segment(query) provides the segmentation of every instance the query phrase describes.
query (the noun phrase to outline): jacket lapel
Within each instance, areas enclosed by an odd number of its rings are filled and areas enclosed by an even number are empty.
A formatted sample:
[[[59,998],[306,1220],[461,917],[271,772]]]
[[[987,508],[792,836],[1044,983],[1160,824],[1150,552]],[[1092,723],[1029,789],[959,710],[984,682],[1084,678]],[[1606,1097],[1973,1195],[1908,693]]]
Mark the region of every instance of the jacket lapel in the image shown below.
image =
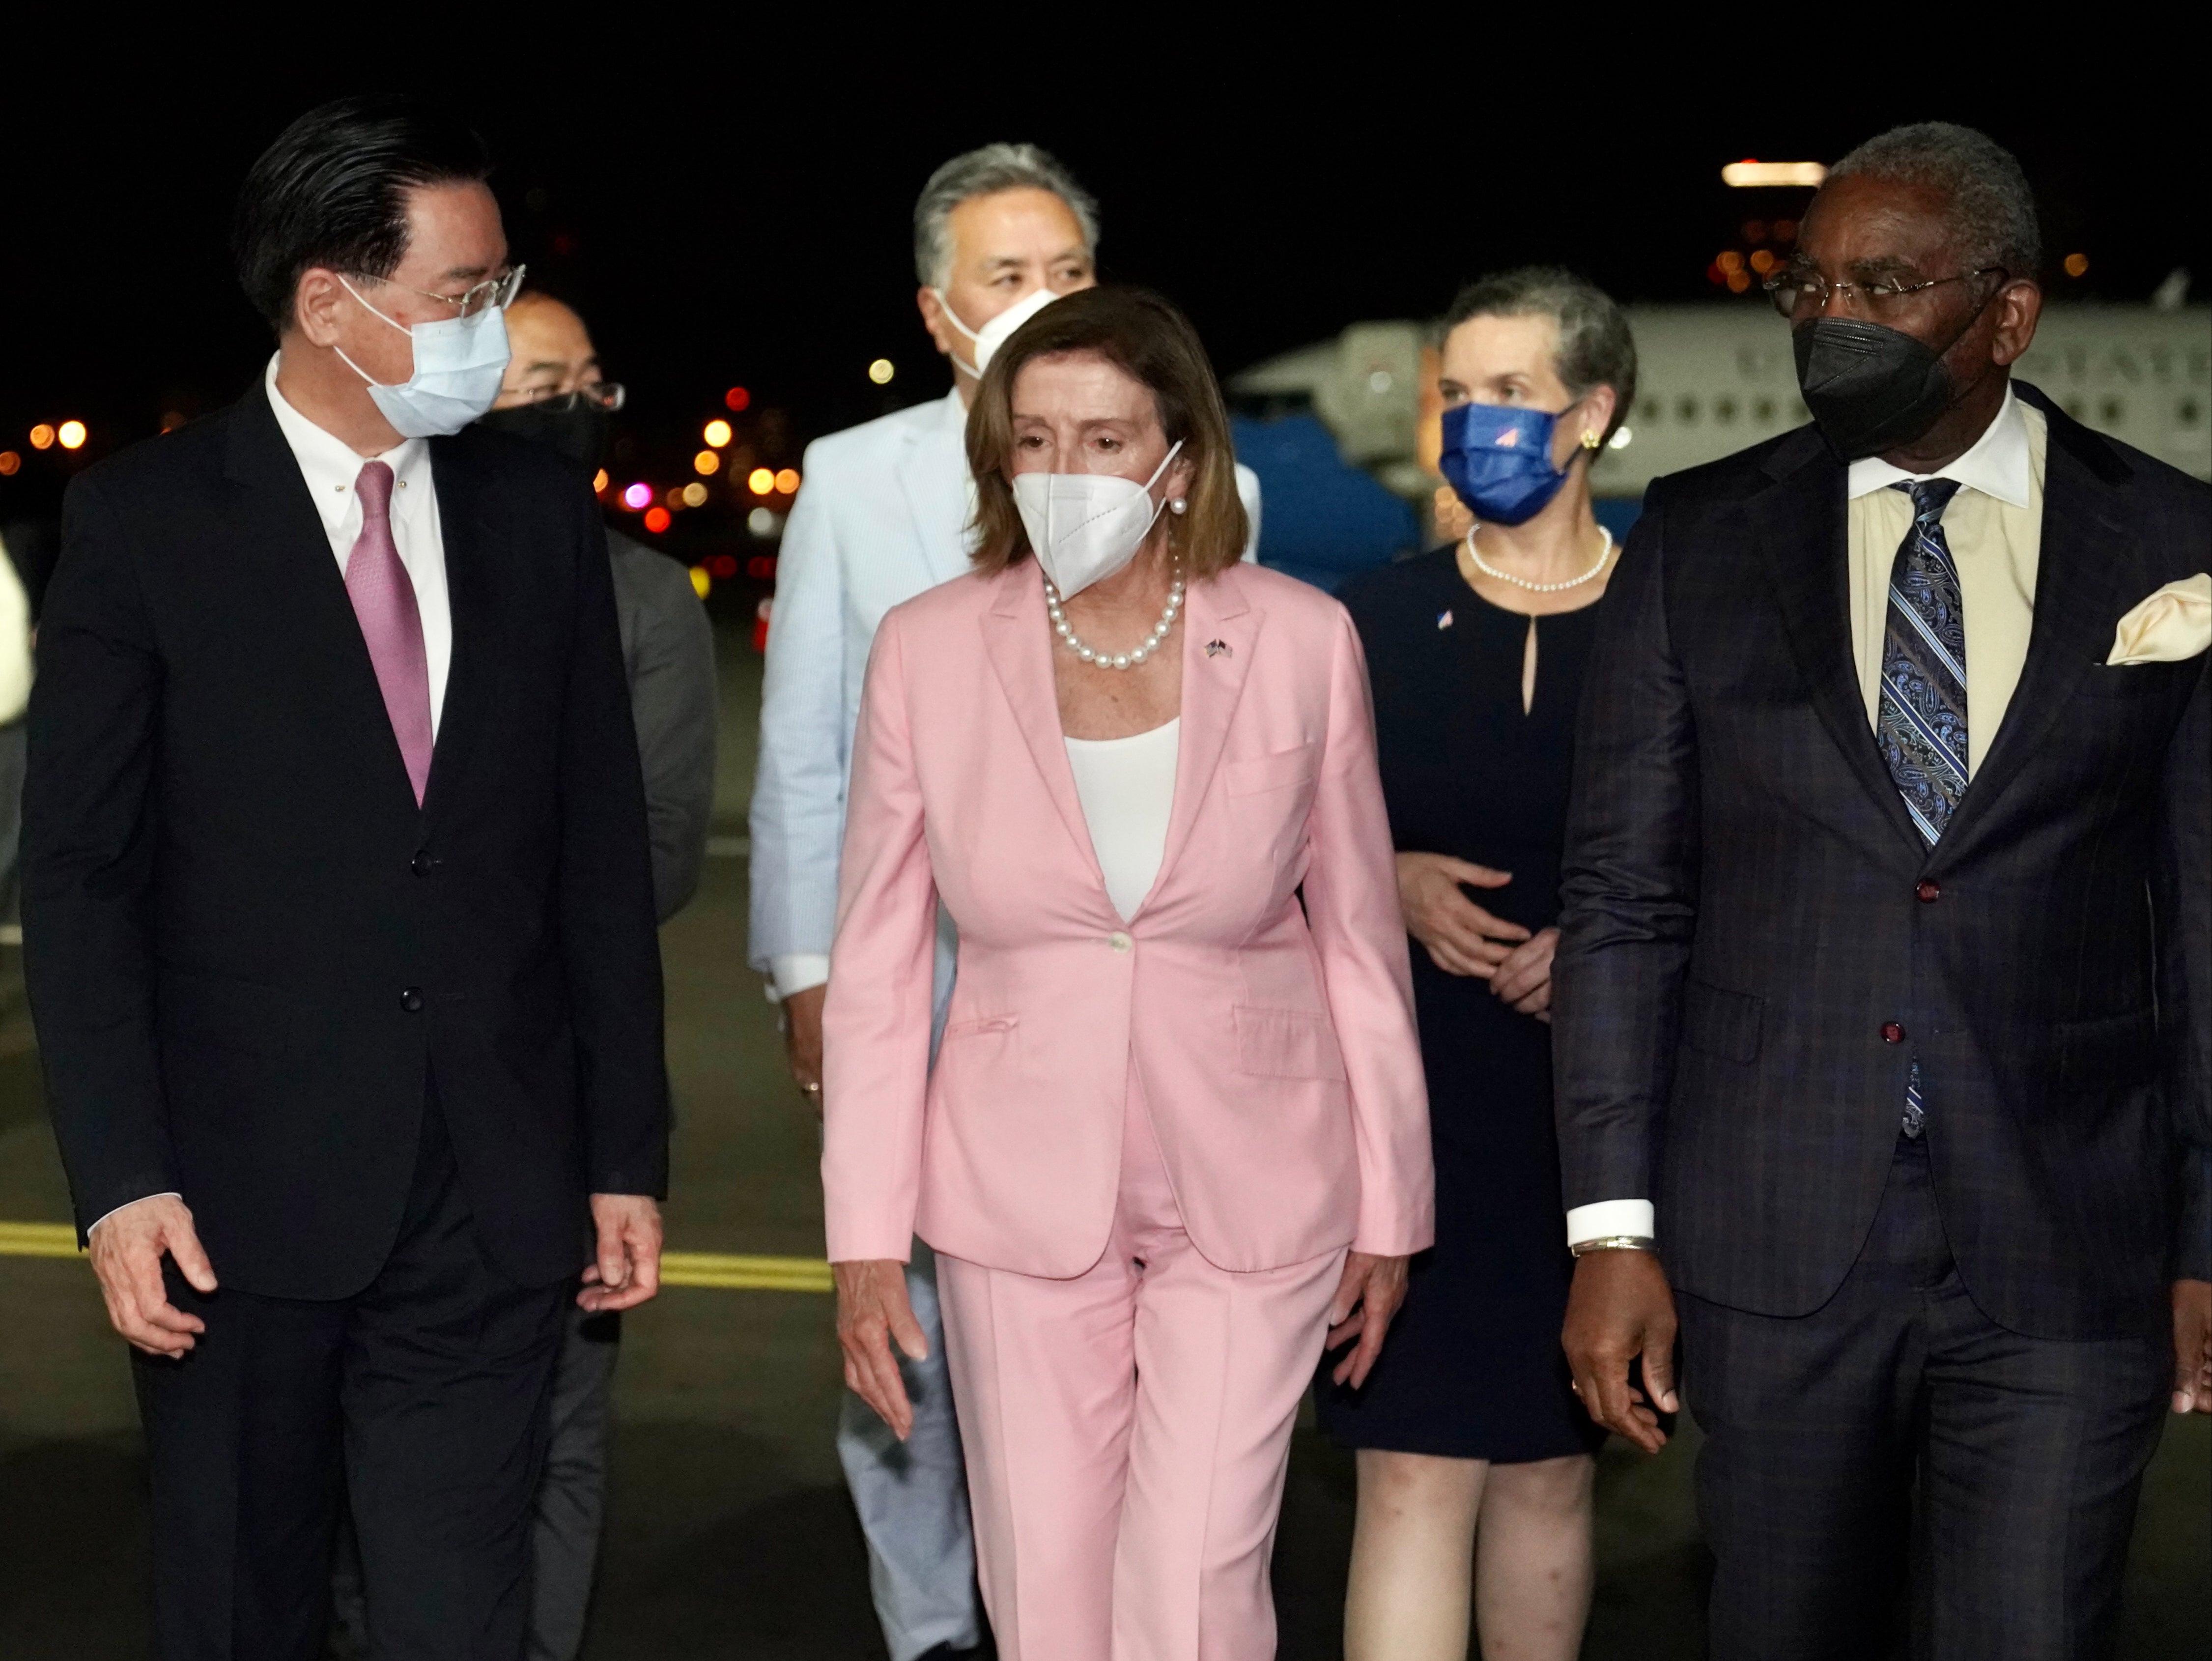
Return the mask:
[[[1867,714],[1853,651],[1850,611],[1847,512],[1843,471],[1818,437],[1807,429],[1802,442],[1779,449],[1769,465],[1778,480],[1745,504],[1751,526],[1769,568],[1790,641],[1808,683],[1814,708],[1847,764],[1896,831],[1918,856],[1925,850],[1876,745]]]
[[[258,384],[234,409],[225,465],[226,478],[249,491],[270,554],[262,573],[277,611],[308,648],[300,655],[312,672],[327,676],[323,690],[344,727],[333,734],[334,742],[366,758],[379,777],[371,781],[380,802],[396,794],[413,812],[413,792],[361,629],[320,516],[262,386]]]
[[[496,702],[493,677],[500,607],[500,566],[504,541],[489,484],[471,463],[467,447],[451,439],[433,439],[431,442],[432,475],[437,497],[452,630],[452,655],[422,806],[427,814],[453,793],[455,778],[467,775],[466,757],[488,706]]]
[[[952,417],[940,406],[932,406],[933,424],[917,423],[907,429],[896,470],[917,532],[919,555],[932,586],[963,574],[969,568],[966,528],[969,514],[967,467],[959,429],[952,426]]]
[[[2037,396],[2030,399],[2045,411],[2048,423],[2039,551],[2031,636],[2022,671],[2001,724],[1938,847],[1946,855],[1957,856],[1995,811],[1992,804],[2045,745],[2052,726],[2082,679],[2108,655],[2119,607],[2119,587],[2131,543],[2115,483],[2126,477],[2126,467],[2097,436]]]
[[[985,648],[1011,710],[1054,807],[1087,870],[1103,884],[1103,873],[1095,853],[1066,751],[1058,709],[1041,575],[1035,561],[1025,559],[1007,569],[994,581],[999,592],[982,618]]]
[[[1241,584],[1241,568],[1234,567],[1215,576],[1189,582],[1181,628],[1182,637],[1182,675],[1177,767],[1169,828],[1158,876],[1139,914],[1161,892],[1189,837],[1221,757],[1235,712],[1251,667],[1266,613],[1251,608]]]

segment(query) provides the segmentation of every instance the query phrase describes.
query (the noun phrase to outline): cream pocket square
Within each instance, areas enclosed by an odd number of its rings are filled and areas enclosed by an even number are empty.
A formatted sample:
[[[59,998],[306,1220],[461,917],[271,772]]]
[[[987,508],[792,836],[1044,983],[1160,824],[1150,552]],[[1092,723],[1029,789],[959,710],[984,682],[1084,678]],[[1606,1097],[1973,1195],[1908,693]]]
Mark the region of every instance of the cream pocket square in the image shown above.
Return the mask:
[[[2184,660],[2212,650],[2212,574],[2200,573],[2163,586],[2126,613],[2118,624],[2113,648],[2106,663],[2111,666]]]

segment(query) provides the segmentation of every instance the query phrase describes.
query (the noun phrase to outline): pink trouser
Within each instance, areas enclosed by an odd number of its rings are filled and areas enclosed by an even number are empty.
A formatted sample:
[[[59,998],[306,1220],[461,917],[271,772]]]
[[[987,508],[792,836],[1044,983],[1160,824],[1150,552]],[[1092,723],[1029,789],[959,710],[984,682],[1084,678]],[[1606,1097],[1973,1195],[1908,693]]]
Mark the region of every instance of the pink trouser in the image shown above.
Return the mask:
[[[1233,1273],[1213,1267],[1190,1243],[1133,1078],[1117,1213],[1105,1254],[1089,1272],[1068,1281],[1025,1275],[939,1256],[948,1358],[967,1461],[982,1591],[1003,1661],[1266,1661],[1276,1652],[1268,1567],[1296,1411],[1317,1362],[1344,1251],[1266,1272]]]

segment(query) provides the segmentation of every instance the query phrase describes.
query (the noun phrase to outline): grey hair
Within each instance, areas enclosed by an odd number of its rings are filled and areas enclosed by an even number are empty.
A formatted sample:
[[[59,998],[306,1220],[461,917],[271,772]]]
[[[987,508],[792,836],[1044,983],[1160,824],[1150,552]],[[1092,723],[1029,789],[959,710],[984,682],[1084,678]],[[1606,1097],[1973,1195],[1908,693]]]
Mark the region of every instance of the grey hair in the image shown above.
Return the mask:
[[[949,222],[953,210],[968,199],[1009,190],[1034,187],[1053,193],[1065,202],[1078,221],[1087,252],[1095,254],[1099,235],[1097,201],[1054,157],[1036,145],[997,142],[958,155],[942,164],[929,178],[916,203],[914,219],[916,273],[922,285],[941,289],[949,279],[953,252]]]
[[[1637,350],[1628,319],[1617,302],[1586,278],[1559,267],[1528,266],[1485,277],[1462,289],[1453,301],[1443,322],[1446,333],[1474,317],[1547,316],[1555,323],[1558,339],[1554,368],[1572,399],[1579,400],[1598,386],[1611,386],[1617,396],[1614,413],[1601,441],[1609,440],[1633,405],[1638,379]]]
[[[1933,188],[1947,195],[1948,216],[1969,271],[1996,265],[2014,277],[2035,277],[2041,262],[2040,233],[2033,192],[2016,157],[1986,135],[1972,128],[1948,122],[1925,122],[1893,128],[1857,146],[1829,170],[1827,179],[1858,173],[1881,181]]]

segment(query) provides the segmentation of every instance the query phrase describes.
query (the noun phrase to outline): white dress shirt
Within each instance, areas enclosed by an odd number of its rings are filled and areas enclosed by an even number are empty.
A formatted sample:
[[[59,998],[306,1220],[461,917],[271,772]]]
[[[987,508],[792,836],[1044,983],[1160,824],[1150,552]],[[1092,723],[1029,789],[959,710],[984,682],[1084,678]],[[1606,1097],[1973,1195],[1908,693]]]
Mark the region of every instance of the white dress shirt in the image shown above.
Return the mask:
[[[270,405],[314,502],[343,577],[364,517],[354,489],[360,470],[372,459],[391,465],[396,478],[389,510],[395,546],[413,584],[423,633],[433,740],[436,738],[451,663],[453,632],[440,519],[426,441],[413,438],[374,458],[366,458],[300,413],[280,393],[276,384],[282,351],[270,358],[264,378]],[[112,1210],[89,1226],[88,1235],[114,1214]],[[182,1197],[173,1194],[140,1197]]]
[[[413,586],[423,636],[433,740],[439,731],[452,657],[453,629],[440,515],[427,441],[413,438],[374,458],[366,458],[300,413],[284,399],[276,386],[281,351],[269,363],[264,380],[271,409],[308,486],[343,576],[362,527],[363,514],[354,489],[361,469],[371,459],[385,462],[396,476],[389,513],[396,550]]]
[[[1105,741],[1064,739],[1079,800],[1110,901],[1125,921],[1133,918],[1153,885],[1163,859],[1171,811],[1179,748],[1179,718],[1142,733]]]
[[[1969,779],[1976,770],[1998,731],[2024,666],[2032,627],[2040,538],[2047,429],[2045,417],[2008,389],[2000,411],[1973,447],[1932,475],[1911,475],[1875,457],[1850,463],[1846,479],[1848,580],[1854,660],[1870,726],[1878,723],[1890,580],[1897,551],[1913,522],[1910,496],[1889,486],[1929,478],[1954,480],[1960,486],[1945,510],[1942,526],[1959,575],[1966,638]],[[1573,1208],[1565,1217],[1570,1245],[1621,1236],[1656,1238],[1656,1209],[1649,1198],[1623,1198]]]

